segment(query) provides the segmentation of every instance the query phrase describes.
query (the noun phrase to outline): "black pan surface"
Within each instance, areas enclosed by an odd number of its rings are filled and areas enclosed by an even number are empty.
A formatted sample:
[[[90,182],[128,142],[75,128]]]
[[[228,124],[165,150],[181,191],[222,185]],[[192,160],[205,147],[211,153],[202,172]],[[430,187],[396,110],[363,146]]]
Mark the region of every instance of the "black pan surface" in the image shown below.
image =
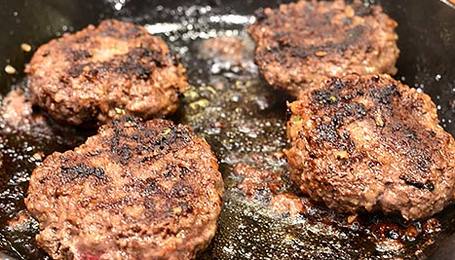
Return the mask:
[[[250,56],[244,60],[248,69],[238,69],[201,56],[199,45],[206,37],[233,36],[243,38],[249,47],[254,48],[243,28],[252,21],[252,15],[258,7],[278,6],[276,1],[233,0],[227,1],[87,0],[6,0],[0,2],[0,28],[3,34],[0,38],[0,69],[10,63],[19,72],[13,76],[0,71],[0,90],[3,96],[12,88],[25,86],[22,71],[31,54],[21,51],[20,43],[30,43],[34,48],[67,31],[74,31],[106,18],[113,17],[150,25],[150,30],[155,32],[159,30],[187,67],[192,88],[182,99],[182,108],[173,120],[188,124],[209,141],[219,158],[227,189],[224,207],[216,236],[208,249],[200,255],[200,259],[385,259],[393,258],[418,259],[430,257],[437,259],[455,259],[455,207],[448,208],[433,219],[407,223],[396,216],[359,215],[355,221],[348,221],[348,216],[334,213],[320,206],[310,206],[302,215],[294,216],[272,214],[268,204],[274,195],[266,189],[253,198],[247,198],[239,191],[238,184],[243,180],[232,172],[234,165],[240,162],[271,171],[282,178],[284,183],[281,193],[297,193],[287,179],[286,161],[278,154],[287,146],[283,128],[286,118],[286,101],[291,99],[267,87],[257,72]],[[395,77],[429,94],[438,106],[441,122],[445,129],[455,134],[455,19],[455,10],[438,0],[384,0],[380,2],[386,12],[398,21],[399,46],[401,53],[398,63],[399,74]],[[36,155],[71,149],[84,141],[93,132],[60,126],[49,121],[52,132],[36,129],[26,132],[13,131],[2,125],[0,119],[0,146],[3,157],[3,165],[0,171],[0,260],[2,252],[16,259],[45,259],[49,257],[35,245],[34,236],[39,228],[33,220],[26,221],[18,228],[10,228],[11,219],[23,215],[23,199],[26,193],[28,178],[38,162]]]

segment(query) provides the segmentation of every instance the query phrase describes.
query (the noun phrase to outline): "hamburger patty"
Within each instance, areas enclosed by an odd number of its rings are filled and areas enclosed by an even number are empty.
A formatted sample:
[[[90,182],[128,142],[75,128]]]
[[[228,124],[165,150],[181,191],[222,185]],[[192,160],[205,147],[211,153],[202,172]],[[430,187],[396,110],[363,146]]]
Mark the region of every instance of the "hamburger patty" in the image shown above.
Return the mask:
[[[25,200],[27,208],[40,223],[40,232],[37,236],[37,243],[55,259],[193,259],[197,252],[205,248],[215,233],[217,220],[221,209],[223,189],[223,182],[216,159],[206,141],[196,136],[188,127],[163,120],[153,120],[145,122],[131,118],[121,118],[101,127],[98,134],[88,139],[86,143],[71,151],[63,153],[55,153],[46,158],[42,165],[34,170],[30,182],[28,196]]]
[[[315,200],[324,202],[328,207],[342,211],[352,212],[365,209],[368,211],[381,210],[387,213],[400,213],[406,219],[415,219],[427,217],[440,211],[453,200],[455,185],[455,143],[453,137],[439,126],[435,105],[428,96],[393,79],[389,75],[371,76],[359,76],[354,74],[339,78],[333,78],[303,93],[302,99],[289,105],[292,115],[288,124],[288,135],[293,146],[287,152],[288,161],[293,169],[291,174],[294,181],[299,184],[301,189]]]
[[[318,1],[312,0],[282,5],[277,9],[267,9],[257,12],[257,22],[250,27],[249,31],[256,44],[255,58],[259,68],[267,82],[271,85],[286,90],[294,96],[298,96],[300,91],[331,76],[340,76],[353,72],[361,74],[387,73],[392,74],[396,73],[395,63],[399,54],[396,42],[398,37],[394,31],[397,23],[386,15],[379,6],[365,6],[359,1],[355,1],[352,5],[346,4],[344,0],[326,1]]]
[[[97,121],[104,122],[123,114],[128,113],[147,118],[166,115],[175,111],[178,106],[178,95],[187,88],[185,69],[176,60],[163,40],[157,37],[149,35],[144,28],[130,23],[113,20],[105,20],[97,27],[91,25],[81,31],[71,34],[66,34],[61,38],[53,40],[39,48],[26,68],[33,101],[40,106],[56,119],[74,125],[89,124]]]

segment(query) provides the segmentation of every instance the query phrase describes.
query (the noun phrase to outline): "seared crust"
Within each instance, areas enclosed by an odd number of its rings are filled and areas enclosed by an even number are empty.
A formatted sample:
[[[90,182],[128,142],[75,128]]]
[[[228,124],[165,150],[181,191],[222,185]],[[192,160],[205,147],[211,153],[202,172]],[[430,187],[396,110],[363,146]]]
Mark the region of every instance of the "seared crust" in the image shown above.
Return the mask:
[[[55,119],[75,125],[88,124],[97,121],[105,122],[120,115],[128,113],[147,118],[166,115],[175,111],[178,106],[178,95],[186,89],[187,85],[185,70],[171,54],[169,48],[163,40],[157,37],[149,35],[144,28],[130,23],[113,20],[105,20],[97,27],[91,25],[81,31],[71,34],[66,34],[61,38],[53,40],[39,48],[26,68],[26,72],[29,76],[29,84],[34,102],[43,108]]]
[[[264,77],[270,85],[286,90],[294,96],[298,96],[300,91],[315,83],[323,81],[325,77],[340,76],[353,72],[361,74],[380,73],[394,74],[396,72],[395,63],[399,54],[399,50],[396,45],[397,35],[394,31],[397,23],[385,14],[380,6],[365,7],[360,1],[355,1],[352,5],[346,4],[344,0],[326,1],[317,1],[313,0],[281,5],[278,9],[266,9],[257,13],[257,22],[250,27],[249,31],[256,44],[256,62]]]
[[[39,220],[41,232],[37,237],[38,244],[56,259],[192,259],[198,251],[205,248],[215,233],[217,220],[221,210],[223,187],[223,182],[216,159],[206,141],[194,135],[189,128],[181,125],[176,126],[172,122],[163,120],[152,120],[144,123],[136,119],[125,118],[101,127],[97,135],[89,138],[86,143],[72,151],[51,154],[33,173],[30,182],[28,196],[25,200],[26,206],[33,216]]]
[[[453,137],[439,126],[435,105],[428,96],[393,79],[389,75],[373,76],[359,76],[355,74],[329,80],[303,93],[302,100],[290,104],[292,116],[288,124],[288,135],[293,146],[286,153],[292,169],[292,179],[299,184],[301,189],[316,200],[325,202],[328,207],[351,212],[366,209],[367,211],[380,210],[389,213],[399,212],[405,219],[415,219],[427,217],[440,211],[453,200],[455,185],[455,143]]]

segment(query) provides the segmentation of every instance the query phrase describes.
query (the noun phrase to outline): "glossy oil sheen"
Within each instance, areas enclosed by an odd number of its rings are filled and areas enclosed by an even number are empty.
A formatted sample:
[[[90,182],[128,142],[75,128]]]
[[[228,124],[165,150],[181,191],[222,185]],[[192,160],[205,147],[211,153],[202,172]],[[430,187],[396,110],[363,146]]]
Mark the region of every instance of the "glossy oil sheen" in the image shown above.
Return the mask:
[[[284,191],[295,192],[287,179],[286,162],[273,156],[287,146],[283,125],[286,119],[286,97],[266,86],[253,66],[247,70],[240,70],[200,58],[198,44],[208,35],[233,35],[246,39],[245,24],[236,24],[211,18],[236,13],[247,23],[257,8],[278,6],[276,1],[159,1],[121,0],[78,1],[62,0],[6,0],[0,2],[1,31],[0,44],[0,78],[1,94],[6,94],[14,84],[23,84],[21,72],[32,54],[21,51],[20,43],[30,43],[34,48],[66,31],[74,31],[106,18],[113,17],[129,20],[142,24],[171,23],[180,28],[177,32],[162,34],[187,67],[194,94],[182,97],[182,110],[172,119],[190,125],[208,140],[220,160],[227,190],[218,232],[207,251],[200,255],[200,259],[289,259],[314,258],[337,259],[368,258],[374,259],[387,257],[420,258],[434,254],[435,259],[454,259],[450,254],[455,251],[452,235],[455,231],[455,208],[449,208],[437,216],[442,226],[441,231],[420,235],[415,240],[403,238],[401,249],[397,250],[378,238],[377,230],[388,229],[391,237],[412,227],[421,228],[424,222],[404,223],[401,219],[376,215],[360,216],[358,226],[348,225],[345,217],[320,207],[312,207],[303,217],[274,216],[265,206],[271,195],[266,192],[252,200],[245,199],[237,188],[239,180],[233,173],[233,166],[239,162],[245,162],[277,172],[285,179]],[[388,14],[398,21],[399,46],[401,53],[398,63],[399,74],[395,77],[429,94],[438,106],[442,126],[455,135],[455,10],[438,1],[385,0],[380,2]],[[21,232],[9,230],[6,223],[22,209],[29,176],[36,164],[32,156],[37,152],[50,153],[69,149],[82,142],[89,133],[82,130],[63,129],[54,136],[33,132],[29,133],[0,132],[0,146],[4,155],[3,167],[0,173],[0,251],[19,259],[44,259],[48,256],[36,246],[33,238],[37,230],[37,223],[32,222]],[[8,64],[13,65],[19,72],[16,76],[7,75],[2,69]],[[224,128],[215,127],[217,122],[223,122]]]

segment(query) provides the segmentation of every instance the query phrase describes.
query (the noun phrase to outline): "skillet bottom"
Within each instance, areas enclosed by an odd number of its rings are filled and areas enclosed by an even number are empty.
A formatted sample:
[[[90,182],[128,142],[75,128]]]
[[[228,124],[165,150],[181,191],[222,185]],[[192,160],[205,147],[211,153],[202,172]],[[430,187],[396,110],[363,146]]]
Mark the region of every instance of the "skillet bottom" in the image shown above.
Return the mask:
[[[189,76],[192,88],[184,94],[182,109],[171,119],[190,125],[211,144],[220,160],[226,186],[225,203],[219,223],[217,234],[207,251],[200,255],[200,259],[298,259],[314,257],[327,259],[378,258],[420,258],[441,239],[454,231],[450,226],[455,218],[454,209],[448,209],[434,219],[408,223],[394,216],[368,215],[349,216],[335,213],[305,200],[285,200],[284,204],[302,203],[297,213],[285,210],[277,212],[272,205],[280,195],[298,193],[288,179],[287,166],[281,152],[288,145],[285,138],[286,102],[290,98],[272,90],[261,80],[250,54],[243,55],[241,65],[231,61],[217,60],[201,52],[200,46],[204,38],[220,36],[239,37],[247,50],[252,51],[251,41],[247,37],[244,26],[252,21],[251,16],[228,17],[226,10],[199,6],[179,9],[152,8],[144,10],[133,18],[126,12],[119,15],[142,24],[147,24],[150,31],[160,32],[175,51],[182,56],[182,61],[189,70]],[[36,163],[37,154],[48,154],[56,150],[64,151],[77,145],[67,142],[75,137],[69,129],[52,136],[8,132],[4,127],[0,134],[0,144],[3,148],[3,159],[4,171],[0,173],[0,209],[5,213],[0,216],[0,249],[17,258],[30,259],[43,259],[47,257],[36,245],[33,238],[38,228],[37,223],[19,212],[24,208],[23,200],[27,187],[27,180]],[[254,176],[238,174],[238,164],[244,164],[256,170]],[[169,24],[157,24],[153,17],[158,17]],[[89,133],[81,134],[76,143],[81,143]],[[10,220],[15,216],[19,216],[15,222]]]

